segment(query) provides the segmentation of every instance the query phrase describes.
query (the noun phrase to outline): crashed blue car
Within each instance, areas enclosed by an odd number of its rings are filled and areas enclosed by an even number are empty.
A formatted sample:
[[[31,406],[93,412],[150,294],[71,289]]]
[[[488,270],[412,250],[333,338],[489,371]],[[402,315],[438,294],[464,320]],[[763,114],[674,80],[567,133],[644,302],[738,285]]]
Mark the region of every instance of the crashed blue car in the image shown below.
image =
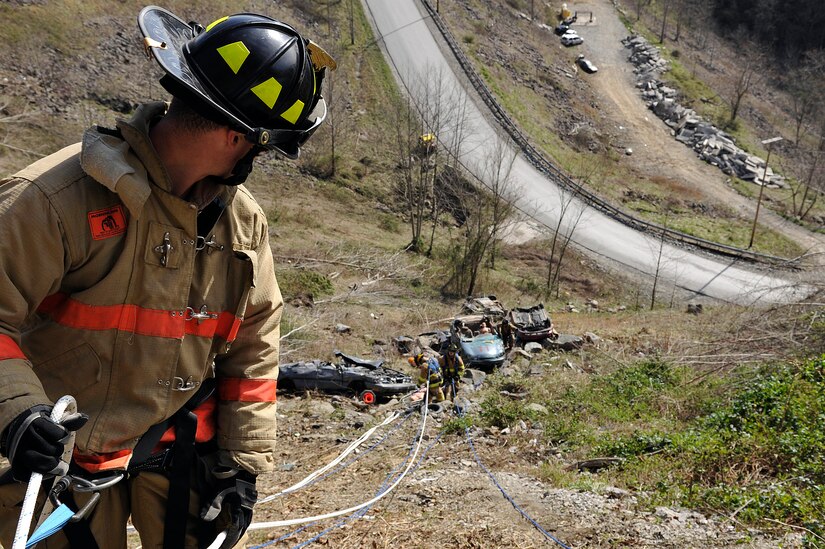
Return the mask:
[[[483,370],[490,371],[501,366],[505,359],[505,350],[503,340],[496,334],[491,333],[487,334],[482,334],[471,337],[462,337],[459,342],[461,356],[466,366]]]

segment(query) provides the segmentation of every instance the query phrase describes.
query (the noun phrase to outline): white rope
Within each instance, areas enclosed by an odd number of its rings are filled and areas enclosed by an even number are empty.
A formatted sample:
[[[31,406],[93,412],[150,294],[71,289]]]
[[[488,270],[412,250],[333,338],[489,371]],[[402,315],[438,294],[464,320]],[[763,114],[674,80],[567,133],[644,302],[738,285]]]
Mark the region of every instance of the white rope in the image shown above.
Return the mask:
[[[311,473],[301,481],[275,494],[270,495],[258,500],[256,504],[262,504],[273,500],[278,497],[295,491],[310,483],[341,462],[347,456],[354,451],[367,440],[371,437],[374,432],[379,428],[390,424],[400,416],[400,412],[395,412],[389,416],[381,423],[371,428],[350,444],[339,456],[329,463],[321,468]]]
[[[37,499],[43,478],[42,474],[33,472],[30,477],[17,526],[14,538],[12,549],[25,549]],[[74,414],[77,410],[75,399],[70,396],[63,396],[57,401],[52,410],[50,417],[52,421],[59,424],[62,420],[65,413]],[[74,443],[74,433],[72,432],[65,446],[65,450],[62,459],[70,461]]]
[[[277,521],[257,523],[253,523],[249,526],[248,531],[278,528],[279,527],[296,525],[328,519],[352,513],[368,506],[372,505],[393,491],[404,478],[415,463],[415,461],[422,444],[424,431],[428,416],[429,390],[427,390],[423,404],[424,410],[421,426],[414,453],[403,473],[397,478],[395,482],[377,496],[369,500],[355,506],[321,515]]]
[[[400,412],[394,412],[387,417],[384,421],[365,432],[349,445],[341,454],[328,464],[315,471],[297,483],[275,494],[270,495],[258,500],[256,506],[273,500],[282,495],[290,493],[295,491],[311,482],[339,463],[372,436],[376,430],[393,422],[400,416]],[[127,526],[127,533],[137,533],[136,528],[131,524]],[[218,535],[218,539],[223,540],[226,536],[226,532]]]

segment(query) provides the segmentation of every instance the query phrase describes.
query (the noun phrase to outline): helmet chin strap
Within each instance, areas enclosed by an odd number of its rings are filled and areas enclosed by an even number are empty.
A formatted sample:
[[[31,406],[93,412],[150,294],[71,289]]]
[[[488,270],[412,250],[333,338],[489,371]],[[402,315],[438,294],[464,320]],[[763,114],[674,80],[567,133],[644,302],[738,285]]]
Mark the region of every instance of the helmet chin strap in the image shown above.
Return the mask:
[[[256,156],[265,150],[263,147],[255,146],[240,160],[238,161],[233,169],[232,175],[221,180],[222,183],[228,186],[236,186],[245,182],[252,170],[253,166],[253,162]]]

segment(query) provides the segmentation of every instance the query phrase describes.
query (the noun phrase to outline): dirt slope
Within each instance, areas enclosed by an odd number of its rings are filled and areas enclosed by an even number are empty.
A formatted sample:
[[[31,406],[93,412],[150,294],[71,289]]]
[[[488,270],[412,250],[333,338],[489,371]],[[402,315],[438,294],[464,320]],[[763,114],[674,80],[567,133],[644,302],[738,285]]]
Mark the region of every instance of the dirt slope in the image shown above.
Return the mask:
[[[439,429],[449,417],[449,412],[429,417],[421,447],[410,473],[387,497],[368,510],[365,516],[326,533],[317,543],[339,548],[387,547],[406,548],[452,547],[461,548],[548,547],[557,545],[552,538],[574,548],[622,547],[687,549],[735,547],[768,548],[796,546],[793,535],[783,539],[737,529],[732,522],[681,509],[644,510],[635,494],[599,485],[595,477],[583,475],[583,485],[590,483],[595,490],[562,490],[538,479],[541,461],[562,459],[542,442],[537,426],[522,424],[507,432],[471,430],[472,447],[463,433],[438,436]],[[422,419],[417,411],[406,417],[407,403],[391,403],[369,410],[360,410],[350,399],[313,396],[307,397],[280,397],[279,427],[283,441],[275,473],[260,480],[261,495],[273,493],[298,481],[337,456],[347,444],[392,410],[402,411],[401,419],[376,432],[361,448],[361,452],[344,460],[348,465],[307,488],[258,507],[255,517],[257,522],[316,515],[353,506],[373,498],[392,471],[404,468]],[[336,523],[331,518],[267,547],[295,547]],[[251,548],[294,532],[298,526],[253,532]],[[536,522],[536,526],[519,513],[513,503]]]

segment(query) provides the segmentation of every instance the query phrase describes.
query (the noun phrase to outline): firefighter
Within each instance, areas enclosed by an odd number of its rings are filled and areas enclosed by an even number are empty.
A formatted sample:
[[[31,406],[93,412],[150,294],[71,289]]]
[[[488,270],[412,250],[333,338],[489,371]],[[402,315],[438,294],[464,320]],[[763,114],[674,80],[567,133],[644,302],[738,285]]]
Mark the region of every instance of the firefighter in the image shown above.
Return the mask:
[[[142,104],[131,119],[118,121],[115,128],[91,127],[81,140],[0,182],[0,451],[11,463],[0,485],[0,544],[10,547],[27,480],[33,472],[54,475],[67,433],[76,430],[75,451],[67,479],[88,477],[112,481],[84,519],[47,540],[48,547],[126,548],[126,522],[131,517],[144,547],[185,548],[206,547],[225,531],[222,547],[240,546],[251,519],[256,476],[272,470],[276,460],[276,387],[282,297],[275,277],[265,213],[243,185],[256,155],[273,149],[292,159],[327,116],[321,89],[326,70],[336,68],[333,59],[289,25],[261,15],[239,14],[219,19],[205,29],[151,5],[137,17],[146,49],[165,71],[160,83],[172,96],[171,103]],[[53,402],[64,394],[75,396],[81,414],[59,425],[48,418]],[[93,494],[72,488],[59,499],[75,509],[89,501]]]
[[[509,319],[505,316],[502,320],[499,327],[499,333],[504,343],[506,351],[511,351],[515,343],[515,336],[513,327]]]
[[[458,346],[455,344],[450,344],[445,353],[439,357],[439,363],[444,381],[445,394],[453,401],[460,385],[460,381],[464,374],[465,368],[462,358],[458,352]]]
[[[418,354],[415,361],[419,364],[419,372],[418,383],[422,385],[426,384],[429,395],[429,402],[434,403],[441,402],[445,399],[444,394],[442,389],[443,379],[438,359],[434,357],[430,357],[425,360],[423,354]]]

